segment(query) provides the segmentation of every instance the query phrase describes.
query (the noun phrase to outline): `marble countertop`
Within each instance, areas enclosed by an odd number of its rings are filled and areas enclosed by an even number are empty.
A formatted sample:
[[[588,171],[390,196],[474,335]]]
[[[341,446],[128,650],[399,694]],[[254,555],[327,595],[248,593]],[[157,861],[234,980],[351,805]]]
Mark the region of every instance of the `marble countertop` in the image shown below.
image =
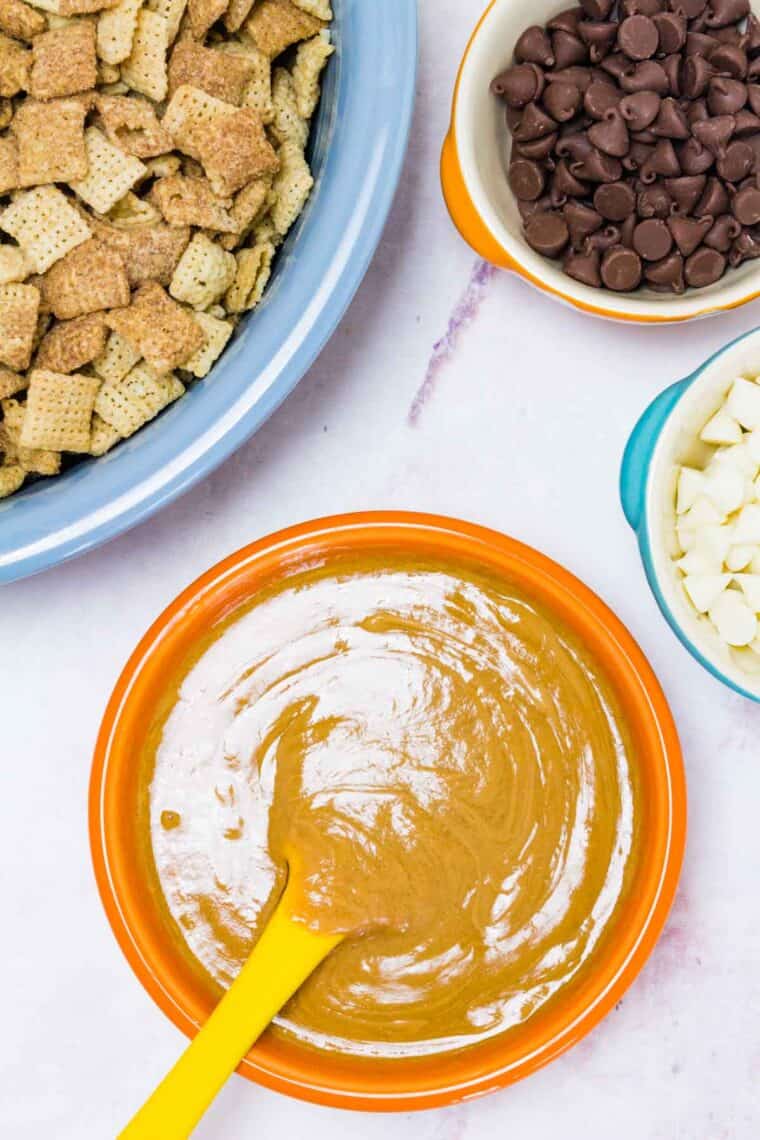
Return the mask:
[[[353,305],[323,355],[276,416],[225,466],[155,519],[93,554],[2,591],[0,603],[0,736],[4,768],[0,828],[5,925],[0,961],[6,984],[0,1045],[0,1135],[15,1139],[98,1140],[113,1136],[181,1049],[183,1040],[145,994],[118,951],[96,896],[87,845],[86,798],[91,749],[105,701],[127,654],[154,617],[195,575],[242,544],[293,522],[331,513],[374,508],[414,508],[465,517],[512,534],[564,563],[602,595],[637,636],[663,681],[682,735],[690,789],[690,838],[680,894],[663,938],[646,969],[615,1012],[576,1049],[519,1086],[457,1108],[395,1118],[396,1140],[484,1140],[522,1136],[625,1140],[750,1140],[760,1135],[760,826],[760,710],[712,681],[679,645],[657,612],[617,499],[620,454],[636,418],[653,396],[733,337],[758,324],[758,305],[686,328],[629,328],[582,317],[479,262],[453,231],[441,201],[436,168],[456,65],[483,0],[422,0],[419,99],[405,174],[382,246]],[[389,1120],[300,1105],[234,1077],[196,1134],[201,1138],[289,1137],[383,1140]]]

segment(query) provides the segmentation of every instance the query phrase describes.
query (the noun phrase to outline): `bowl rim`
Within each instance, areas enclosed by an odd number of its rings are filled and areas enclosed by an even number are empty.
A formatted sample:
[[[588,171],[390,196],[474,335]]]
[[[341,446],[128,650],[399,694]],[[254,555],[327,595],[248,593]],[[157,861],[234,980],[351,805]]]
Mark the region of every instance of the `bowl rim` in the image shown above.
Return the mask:
[[[678,885],[686,838],[686,785],[679,740],[668,704],[654,672],[630,633],[600,598],[568,571],[539,552],[497,532],[455,519],[411,512],[388,511],[335,516],[301,524],[258,540],[227,558],[201,576],[169,605],[140,641],[117,682],[104,715],[94,753],[89,796],[89,836],[96,881],[112,931],[136,976],[163,1012],[189,1037],[211,1009],[206,1000],[202,1013],[194,1017],[192,997],[162,958],[167,940],[151,947],[144,887],[119,834],[124,818],[123,777],[135,755],[133,728],[154,707],[155,687],[176,642],[185,653],[212,614],[230,613],[262,581],[287,572],[306,558],[357,549],[401,548],[475,560],[532,589],[575,627],[599,653],[644,742],[638,754],[651,786],[646,809],[649,830],[637,890],[628,902],[598,968],[560,1016],[548,1017],[549,1027],[540,1038],[526,1031],[523,1046],[481,1047],[413,1062],[372,1063],[336,1058],[296,1046],[274,1044],[265,1036],[254,1047],[238,1071],[255,1082],[303,1100],[352,1110],[403,1111],[448,1105],[503,1087],[529,1075],[579,1041],[610,1011],[641,970],[662,931]]]
[[[491,33],[490,22],[500,9],[507,8],[515,0],[490,0],[474,29],[464,52],[457,75],[452,102],[451,120],[442,155],[442,178],[446,200],[455,222],[465,240],[486,259],[514,272],[543,292],[586,313],[607,319],[646,324],[667,324],[699,319],[737,308],[760,296],[760,267],[755,280],[757,288],[728,279],[708,298],[693,290],[678,299],[653,301],[630,294],[618,294],[606,289],[595,290],[558,273],[550,262],[515,240],[502,223],[482,185],[470,148],[467,132],[462,130],[466,101],[464,94],[477,45],[481,38]],[[553,0],[551,6],[560,8],[561,4]]]
[[[703,668],[733,691],[754,702],[760,702],[760,683],[753,689],[752,678],[735,665],[722,658],[718,651],[709,645],[707,638],[698,639],[679,615],[682,608],[676,601],[677,576],[671,570],[672,565],[665,549],[665,535],[655,527],[661,481],[668,473],[663,467],[683,419],[707,389],[728,387],[737,374],[728,367],[728,359],[735,350],[756,345],[760,359],[760,329],[754,329],[735,338],[705,360],[682,383],[682,390],[660,427],[648,462],[644,503],[643,525],[639,529],[639,540],[646,576],[659,607],[678,639]]]
[[[207,378],[195,383],[189,397],[166,410],[159,419],[106,455],[72,469],[59,481],[51,481],[0,502],[0,585],[25,578],[91,550],[143,522],[208,476],[264,424],[301,380],[329,340],[358,290],[379,244],[400,180],[414,113],[418,54],[418,14],[410,0],[388,0],[382,5],[356,5],[349,0],[337,0],[334,29],[337,51],[333,60],[335,105],[328,109],[324,122],[334,144],[324,153],[323,169],[332,191],[323,201],[320,176],[304,213],[279,253],[282,264],[270,283],[262,305],[230,344]],[[377,99],[377,70],[355,51],[350,58],[342,50],[345,21],[351,20],[352,37],[364,52],[373,38],[362,34],[375,28],[384,29],[383,99]],[[253,369],[246,359],[253,339],[268,346],[269,355]],[[336,114],[339,99],[353,99],[354,115]],[[371,105],[372,131],[368,133],[360,99]],[[308,267],[289,264],[309,251]],[[190,403],[196,389],[202,389],[202,407]],[[324,235],[324,214],[328,214],[331,237]],[[84,479],[85,470],[98,472],[97,479]],[[155,428],[157,442],[148,436]]]

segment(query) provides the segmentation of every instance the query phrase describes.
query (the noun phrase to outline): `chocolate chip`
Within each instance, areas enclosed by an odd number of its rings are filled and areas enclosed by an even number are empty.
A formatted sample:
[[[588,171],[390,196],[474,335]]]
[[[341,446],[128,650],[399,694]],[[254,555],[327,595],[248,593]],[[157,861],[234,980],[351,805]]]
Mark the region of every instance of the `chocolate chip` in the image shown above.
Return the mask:
[[[588,59],[588,52],[586,47],[580,39],[564,31],[560,30],[552,33],[552,48],[557,68],[565,68],[570,66],[585,63]]]
[[[648,261],[658,261],[667,256],[673,246],[673,239],[666,223],[662,219],[652,218],[638,223],[633,233],[633,247],[640,257]]]
[[[682,94],[681,84],[682,68],[683,61],[680,54],[671,54],[662,59],[661,64],[664,71],[668,79],[670,94],[679,98]]]
[[[694,211],[697,216],[711,215],[716,218],[728,212],[730,208],[730,200],[726,189],[722,182],[716,177],[710,177],[707,182],[705,190]]]
[[[685,216],[693,212],[697,203],[705,190],[707,179],[705,175],[688,175],[666,180],[665,186],[673,202],[673,212]]]
[[[665,219],[669,217],[672,211],[673,203],[671,196],[663,183],[656,182],[650,186],[645,187],[637,194],[636,205],[638,216],[643,219],[652,218],[658,218]]]
[[[707,58],[696,54],[690,56],[685,60],[682,71],[681,87],[684,96],[690,99],[694,99],[704,94],[707,90],[711,80],[715,75],[715,71]]]
[[[602,284],[600,269],[600,254],[596,251],[576,252],[572,251],[566,257],[563,264],[564,272],[570,277],[579,282],[594,288],[600,288]]]
[[[524,222],[537,213],[550,211],[555,208],[550,195],[545,195],[534,201],[517,199],[517,207]]]
[[[678,156],[683,174],[692,175],[702,174],[709,170],[714,162],[714,155],[694,137],[680,144],[678,151]]]
[[[621,246],[615,246],[607,251],[603,257],[601,267],[601,277],[606,287],[617,292],[629,292],[634,290],[639,286],[642,276],[642,261],[636,252]]]
[[[632,75],[635,70],[635,65],[625,56],[621,53],[614,53],[606,57],[601,63],[601,69],[612,78],[618,82],[626,75]]]
[[[666,56],[678,52],[685,46],[687,35],[687,22],[685,17],[674,12],[662,12],[655,14],[652,18],[658,33],[659,41],[659,51]]]
[[[733,267],[737,267],[745,261],[760,258],[760,244],[752,233],[748,230],[744,230],[735,241],[729,254],[729,262]]]
[[[717,160],[716,167],[719,176],[729,182],[738,182],[745,177],[753,170],[755,163],[755,155],[753,149],[746,142],[734,141],[727,147],[724,155]]]
[[[548,30],[553,31],[561,30],[567,32],[572,35],[577,35],[577,29],[580,19],[584,17],[583,9],[579,7],[575,7],[564,10],[549,20],[546,26]]]
[[[638,220],[636,214],[632,214],[620,224],[620,243],[627,248],[633,248],[633,237]]]
[[[611,108],[605,115],[603,120],[593,125],[588,132],[588,136],[593,145],[606,154],[619,158],[628,153],[630,145],[628,131],[619,108]]]
[[[672,142],[668,139],[660,139],[656,145],[653,153],[641,169],[640,174],[641,181],[645,183],[653,183],[658,175],[666,177],[676,177],[681,174],[682,168]]]
[[[653,123],[657,117],[661,106],[661,99],[659,95],[650,91],[642,91],[637,93],[625,96],[619,102],[620,111],[630,130],[634,132],[645,129]]]
[[[544,28],[535,25],[525,30],[518,40],[515,49],[515,58],[518,63],[531,62],[549,67],[554,67],[555,59],[552,49],[552,43]]]
[[[491,91],[496,95],[504,99],[510,107],[521,108],[540,97],[544,87],[544,81],[543,74],[536,65],[524,64],[509,68],[494,79],[491,84]]]
[[[543,106],[552,118],[557,122],[562,123],[567,122],[574,118],[581,105],[582,99],[581,93],[577,86],[566,82],[555,82],[547,86],[543,98]]]
[[[747,54],[738,44],[721,44],[712,55],[710,59],[711,65],[720,73],[739,80],[746,78],[749,65]]]
[[[516,153],[523,157],[539,161],[548,159],[555,147],[559,137],[557,131],[541,138],[527,142],[515,142],[515,147]]]
[[[587,237],[603,227],[604,220],[598,212],[585,204],[579,202],[571,201],[564,207],[563,214],[568,226],[571,242],[575,248],[581,248]]]
[[[743,137],[749,135],[754,135],[760,132],[760,117],[745,107],[734,116],[735,127],[734,131],[735,137]]]
[[[659,63],[654,60],[646,60],[636,65],[632,73],[624,74],[619,78],[620,85],[626,93],[633,93],[638,91],[651,90],[662,95],[668,94],[670,90],[670,84],[667,74]]]
[[[623,20],[618,29],[618,45],[621,51],[631,59],[638,61],[650,59],[658,49],[659,43],[659,35],[657,27],[650,17],[643,15],[633,15]]]
[[[735,218],[744,226],[751,226],[760,223],[760,189],[753,186],[748,186],[739,190],[734,197],[732,204],[732,212]]]
[[[562,82],[569,83],[576,87],[583,93],[585,92],[592,81],[593,76],[590,68],[578,66],[572,66],[551,72],[546,74],[546,82],[551,85],[556,82]]]
[[[753,12],[749,14],[745,35],[745,49],[751,58],[760,53],[760,22]]]
[[[595,250],[602,252],[620,244],[621,231],[617,226],[610,225],[596,232],[587,239],[586,248],[590,250]]]
[[[517,198],[522,200],[531,201],[538,199],[543,192],[545,184],[545,178],[543,170],[537,162],[523,158],[519,158],[510,164],[509,175],[510,187]]]
[[[622,0],[620,7],[622,16],[641,15],[652,16],[663,11],[667,8],[667,0]]]
[[[556,167],[552,181],[552,193],[555,200],[561,197],[565,199],[586,196],[589,191],[588,186],[575,177],[565,160],[561,158]]]
[[[735,217],[727,214],[716,219],[712,227],[704,238],[704,244],[723,253],[728,253],[737,237],[742,233],[742,227]]]
[[[585,21],[578,24],[578,35],[589,49],[589,55],[592,62],[600,62],[611,50],[616,38],[618,27],[617,23],[611,22]]]
[[[580,0],[581,7],[588,18],[594,20],[606,20],[610,14],[615,4],[615,0]]]
[[[687,285],[694,288],[701,288],[713,284],[720,279],[725,271],[727,263],[725,256],[715,250],[703,246],[685,260],[684,275]]]
[[[539,213],[529,219],[525,226],[525,236],[528,243],[535,251],[549,258],[558,258],[569,242],[569,230],[566,222],[562,215],[557,213]]]
[[[706,26],[714,28],[720,28],[743,19],[748,16],[750,9],[750,0],[710,0],[707,11]]]
[[[695,138],[717,158],[725,154],[727,146],[735,132],[736,121],[733,115],[721,115],[706,120],[694,123],[692,127],[692,132]]]
[[[526,107],[519,126],[513,133],[513,137],[519,142],[528,142],[541,138],[556,131],[557,125],[551,117],[536,103],[529,103]]]
[[[685,53],[686,57],[701,56],[708,59],[720,44],[714,37],[694,30],[690,30],[687,35],[687,39],[685,47]]]
[[[699,219],[674,215],[668,221],[669,230],[681,254],[686,257],[693,253],[702,243],[704,238],[711,228],[714,220],[709,216]]]
[[[684,268],[683,256],[674,251],[661,261],[652,264],[646,265],[644,270],[646,280],[651,284],[671,291],[676,294],[681,294],[685,291]]]
[[[695,19],[703,13],[707,5],[707,0],[671,0],[671,5],[674,11],[684,16],[689,20]]]
[[[716,116],[736,113],[747,103],[748,97],[747,85],[743,82],[722,76],[716,76],[710,80],[707,102],[709,111]]]
[[[658,115],[651,127],[653,133],[658,136],[681,140],[690,137],[691,131],[685,113],[672,97],[668,97],[662,100]]]
[[[616,182],[599,186],[594,194],[594,206],[597,212],[605,219],[615,222],[622,221],[634,212],[636,207],[636,195],[632,186],[626,182]]]

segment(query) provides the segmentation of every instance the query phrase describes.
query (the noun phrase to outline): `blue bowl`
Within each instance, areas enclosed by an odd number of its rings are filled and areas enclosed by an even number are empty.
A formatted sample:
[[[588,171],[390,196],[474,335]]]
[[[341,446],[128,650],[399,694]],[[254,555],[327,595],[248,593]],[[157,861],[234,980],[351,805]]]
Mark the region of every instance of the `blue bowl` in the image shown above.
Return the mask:
[[[258,429],[298,383],[332,333],[359,286],[377,246],[400,178],[414,103],[417,45],[415,0],[334,0],[336,51],[325,74],[323,97],[311,144],[311,161],[317,185],[305,211],[281,251],[264,302],[242,325],[212,373],[142,431],[100,459],[81,462],[57,480],[40,481],[0,505],[0,583],[31,575],[101,544],[151,516],[213,470]]]
[[[681,450],[696,439],[701,428],[719,406],[736,376],[746,371],[760,375],[760,329],[736,339],[705,362],[694,373],[665,390],[642,415],[627,444],[621,469],[620,490],[623,509],[628,522],[636,533],[647,578],[658,605],[675,634],[696,660],[715,677],[734,691],[755,702],[760,702],[760,676],[754,684],[749,674],[744,673],[692,610],[678,584],[678,571],[672,564],[667,547],[667,533],[670,528],[669,512],[674,510],[674,472]]]

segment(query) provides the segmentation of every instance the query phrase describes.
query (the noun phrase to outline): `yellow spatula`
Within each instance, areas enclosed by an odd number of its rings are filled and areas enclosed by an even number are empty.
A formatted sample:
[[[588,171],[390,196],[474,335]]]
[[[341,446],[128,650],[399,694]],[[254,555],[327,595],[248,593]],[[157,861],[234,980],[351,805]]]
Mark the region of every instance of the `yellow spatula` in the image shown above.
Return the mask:
[[[291,863],[289,881],[277,907],[248,960],[235,981],[178,1062],[120,1135],[120,1140],[185,1140],[258,1037],[301,985],[345,936],[316,934],[294,919],[295,907],[301,892],[298,876]]]

